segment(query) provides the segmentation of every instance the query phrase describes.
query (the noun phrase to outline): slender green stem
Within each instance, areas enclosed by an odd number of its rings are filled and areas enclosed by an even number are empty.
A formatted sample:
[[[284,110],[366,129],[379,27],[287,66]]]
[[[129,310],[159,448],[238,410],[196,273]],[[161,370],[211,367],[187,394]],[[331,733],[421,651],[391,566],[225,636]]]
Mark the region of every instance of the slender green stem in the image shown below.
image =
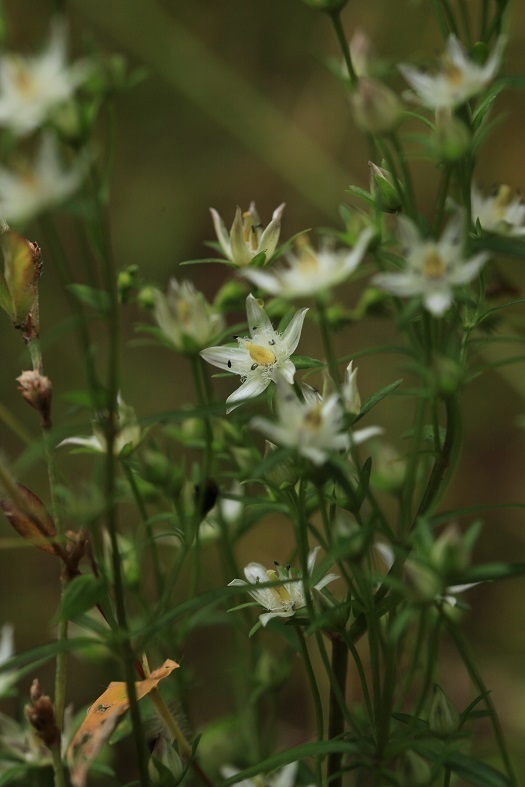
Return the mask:
[[[329,14],[333,25],[338,42],[340,46],[347,69],[352,88],[355,89],[357,85],[358,79],[352,62],[351,55],[346,35],[341,20],[340,11],[335,11]]]
[[[141,516],[143,525],[146,532],[147,541],[151,552],[154,573],[158,597],[162,597],[164,586],[161,564],[154,531],[149,520],[145,504],[135,479],[132,469],[128,463],[124,461],[120,464],[122,466]]]
[[[341,695],[345,698],[346,690],[348,651],[347,644],[336,636],[332,640],[332,655],[331,668]],[[329,708],[329,738],[333,740],[344,733],[344,715],[335,694],[332,688],[330,693]],[[342,783],[342,775],[341,771],[342,754],[338,752],[329,753],[327,767],[328,780],[333,787],[340,787]]]
[[[315,672],[313,668],[308,649],[302,630],[298,627],[295,628],[298,644],[305,668],[313,702],[316,721],[317,735],[317,740],[322,741],[324,737],[324,724],[322,702]],[[322,784],[321,767],[321,762],[319,758],[316,760],[318,784]]]
[[[452,168],[448,165],[444,165],[441,175],[436,203],[436,209],[433,224],[433,233],[435,237],[438,235],[442,226],[447,196],[452,172]]]
[[[321,295],[316,302],[322,342],[324,351],[327,361],[328,369],[332,380],[338,391],[340,390],[341,384],[337,360],[334,352],[330,327],[327,316],[325,303]]]
[[[469,47],[473,46],[472,45],[472,41],[471,28],[468,11],[465,0],[458,0],[459,13],[461,20],[466,41]]]
[[[445,616],[443,616],[446,627],[453,640],[466,668],[469,675],[475,687],[483,697],[486,705],[496,741],[506,770],[509,781],[513,787],[518,787],[518,782],[504,738],[500,723],[492,700],[489,692],[475,664],[468,645],[462,633],[453,622]]]
[[[54,787],[66,787],[67,784],[65,775],[65,771],[62,760],[61,753],[60,744],[52,747],[51,750],[53,766],[54,783]]]
[[[434,13],[438,25],[440,29],[441,34],[444,40],[447,39],[450,31],[449,30],[446,18],[441,8],[439,0],[430,0],[430,4]]]
[[[405,151],[403,149],[397,134],[390,134],[389,139],[397,157],[402,174],[402,179],[404,191],[406,195],[405,201],[407,206],[406,212],[410,216],[415,219],[417,215],[416,208],[416,202],[414,188],[412,178],[406,157]]]

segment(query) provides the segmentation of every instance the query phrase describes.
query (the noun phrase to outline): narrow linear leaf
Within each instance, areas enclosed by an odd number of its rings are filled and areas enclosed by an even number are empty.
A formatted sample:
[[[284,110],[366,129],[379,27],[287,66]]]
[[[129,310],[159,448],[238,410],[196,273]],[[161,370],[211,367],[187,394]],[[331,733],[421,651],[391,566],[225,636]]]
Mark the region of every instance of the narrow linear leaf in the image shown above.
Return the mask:
[[[354,423],[359,420],[383,399],[399,387],[404,380],[400,379],[385,386],[375,393],[364,402],[358,415],[354,421]]]
[[[315,368],[319,368],[324,367],[324,363],[318,360],[308,356],[302,355],[291,355],[290,359],[298,370],[305,369]]]
[[[104,596],[106,591],[106,585],[103,577],[96,577],[91,574],[82,574],[69,582],[65,589],[63,596],[59,614],[61,620],[72,619],[77,617],[90,609],[100,602]]]
[[[90,307],[101,314],[108,315],[111,310],[111,300],[108,291],[98,289],[87,285],[73,283],[66,286],[68,291],[79,301],[85,305]]]
[[[459,776],[467,781],[468,783],[477,787],[511,787],[511,783],[505,775],[492,767],[459,752],[444,752],[429,746],[417,744],[414,747],[421,755],[431,760],[437,761],[444,765]]]

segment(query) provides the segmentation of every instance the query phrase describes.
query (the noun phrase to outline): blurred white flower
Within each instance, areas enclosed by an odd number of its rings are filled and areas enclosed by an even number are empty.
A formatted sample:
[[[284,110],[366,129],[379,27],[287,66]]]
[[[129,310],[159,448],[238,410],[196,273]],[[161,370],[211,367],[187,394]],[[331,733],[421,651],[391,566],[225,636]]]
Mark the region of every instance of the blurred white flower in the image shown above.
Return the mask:
[[[203,348],[225,328],[224,320],[221,314],[215,312],[202,293],[197,290],[191,281],[185,280],[180,283],[173,277],[169,282],[167,295],[159,291],[155,292],[154,316],[161,330],[178,351],[184,353],[193,354]]]
[[[15,653],[14,646],[14,629],[11,623],[4,623],[0,631],[0,666],[7,664]],[[17,676],[16,672],[5,671],[0,673],[0,697],[4,696],[8,693],[12,686],[16,682]]]
[[[295,253],[287,255],[287,265],[277,265],[268,270],[253,268],[243,270],[243,275],[263,290],[275,296],[292,299],[317,295],[320,291],[331,288],[345,281],[354,271],[362,260],[374,232],[372,228],[368,228],[361,232],[355,247],[351,250],[334,250],[327,243],[316,252],[306,240],[299,244]]]
[[[489,258],[489,254],[482,251],[468,260],[462,260],[462,249],[461,216],[459,212],[449,223],[438,241],[422,237],[417,227],[411,220],[404,216],[398,217],[398,231],[407,265],[404,271],[389,273],[379,273],[373,277],[372,284],[394,295],[404,297],[421,296],[426,309],[435,316],[440,317],[453,303],[453,289],[469,282],[474,278]]]
[[[125,404],[119,393],[118,398],[118,429],[114,445],[114,454],[119,455],[124,448],[129,445],[134,448],[140,442],[141,434],[141,428],[136,418],[135,412],[133,408]],[[93,435],[88,437],[78,436],[67,438],[60,442],[57,447],[68,445],[78,446],[99,453],[106,453],[107,447],[105,432],[97,422],[93,422]]]
[[[78,162],[68,168],[64,167],[60,159],[57,142],[52,135],[48,134],[43,137],[32,165],[25,163],[24,168],[17,171],[0,167],[0,215],[8,221],[17,222],[26,221],[64,201],[69,196],[76,191],[82,181],[84,170],[83,162]]]
[[[472,217],[475,225],[478,220],[483,230],[513,236],[525,236],[525,204],[520,195],[515,194],[507,185],[501,185],[496,192],[485,197],[473,183],[471,197]]]
[[[264,434],[267,439],[278,445],[294,448],[303,456],[319,467],[328,460],[330,453],[348,450],[352,444],[359,444],[369,438],[381,433],[382,429],[378,427],[370,427],[352,432],[345,431],[343,425],[344,412],[337,394],[333,394],[324,399],[320,397],[307,396],[303,402],[299,400],[292,387],[283,381],[279,381],[277,387],[276,406],[278,422],[273,422],[259,416],[251,420],[251,426]]]
[[[245,779],[236,783],[236,787],[293,787],[296,783],[296,778],[298,766],[297,761],[286,765],[281,769],[272,773],[273,774],[263,776],[259,775],[252,779]],[[220,768],[221,777],[227,779],[239,773],[240,770],[230,765],[225,765]],[[314,787],[314,785],[309,785],[309,787]]]
[[[282,334],[274,330],[263,307],[251,293],[246,300],[247,319],[250,338],[237,338],[239,347],[212,347],[201,351],[200,355],[209,363],[241,377],[241,386],[228,397],[226,401],[230,406],[227,412],[231,411],[246,399],[256,397],[281,375],[289,382],[293,383],[295,367],[290,357],[298,345],[307,308],[303,308],[296,313]]]
[[[301,576],[289,566],[283,567],[275,562],[275,569],[268,570],[259,563],[252,562],[245,567],[244,572],[247,581],[235,578],[228,586],[244,587],[257,602],[268,611],[258,616],[263,627],[274,617],[285,618],[293,616],[296,611],[306,606],[305,591]],[[308,554],[308,577],[312,576],[317,555],[321,547],[316,547]],[[319,591],[339,576],[329,573],[313,586],[315,590]],[[286,580],[283,584],[272,587],[260,588],[256,587],[261,583],[276,582],[280,580]]]
[[[54,109],[69,99],[88,73],[89,67],[85,62],[78,62],[69,67],[66,62],[66,30],[64,20],[56,19],[53,23],[47,48],[40,55],[23,57],[13,53],[4,54],[0,59],[0,125],[8,127],[16,134],[22,136],[28,134],[42,125]]]
[[[472,97],[480,93],[484,88],[492,80],[499,70],[506,42],[506,36],[499,36],[493,51],[483,66],[479,65],[468,57],[465,49],[455,35],[451,34],[448,39],[446,50],[442,57],[440,70],[434,75],[428,74],[409,64],[400,64],[399,69],[407,81],[416,93],[421,104],[432,109],[453,108],[462,104]]]
[[[250,264],[253,258],[264,251],[267,262],[275,252],[280,234],[281,218],[285,206],[285,202],[274,210],[271,221],[264,230],[254,203],[252,201],[248,211],[241,213],[241,209],[237,207],[233,225],[228,234],[223,220],[215,209],[210,208],[216,234],[220,245],[225,257],[239,267],[244,267]]]

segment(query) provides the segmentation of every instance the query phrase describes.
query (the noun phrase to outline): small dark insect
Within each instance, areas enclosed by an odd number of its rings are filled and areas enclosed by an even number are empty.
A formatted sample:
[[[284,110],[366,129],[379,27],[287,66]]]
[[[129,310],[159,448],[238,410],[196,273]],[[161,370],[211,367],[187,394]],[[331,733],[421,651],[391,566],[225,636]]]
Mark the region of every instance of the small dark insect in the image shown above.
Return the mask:
[[[273,340],[269,340],[269,344],[270,346],[274,346],[276,343],[275,339],[271,339]]]
[[[239,338],[238,335],[233,335],[232,339],[233,338],[235,340],[237,340]]]
[[[203,489],[200,484],[194,485],[195,500],[200,510],[200,514],[204,517],[214,506],[219,495],[219,487],[214,479],[207,479]]]
[[[228,360],[227,364],[228,368],[231,368],[232,367],[232,363],[231,360]]]
[[[252,327],[252,331],[256,331],[259,327],[260,326],[256,325]]]
[[[259,364],[255,363],[253,365],[252,363],[251,370],[253,371],[259,366],[257,365]]]

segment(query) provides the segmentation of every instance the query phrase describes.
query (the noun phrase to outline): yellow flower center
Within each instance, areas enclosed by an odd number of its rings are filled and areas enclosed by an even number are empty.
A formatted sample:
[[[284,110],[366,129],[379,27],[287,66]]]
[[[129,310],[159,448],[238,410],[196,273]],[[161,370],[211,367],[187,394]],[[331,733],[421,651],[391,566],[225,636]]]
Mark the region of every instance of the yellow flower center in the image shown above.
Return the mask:
[[[304,275],[311,275],[317,273],[319,269],[319,263],[317,255],[305,237],[301,236],[295,240],[298,263],[297,267],[300,273]]]
[[[436,279],[441,277],[444,275],[446,268],[440,256],[435,249],[430,249],[425,256],[423,269],[426,277],[432,279]]]
[[[10,64],[12,69],[16,85],[19,92],[25,96],[25,98],[31,98],[35,91],[35,86],[34,81],[30,76],[21,58],[13,57]]]
[[[182,323],[186,325],[190,321],[191,313],[188,302],[184,299],[180,299],[178,302],[178,315]]]
[[[305,427],[315,432],[319,431],[322,423],[321,408],[321,403],[319,403],[309,411],[306,414],[303,421]]]
[[[458,87],[462,82],[464,78],[463,72],[456,66],[455,66],[446,55],[443,60],[445,74],[450,84],[454,87]]]
[[[245,346],[254,362],[259,365],[265,366],[269,366],[275,363],[277,359],[274,353],[269,349],[253,343],[247,342]]]
[[[257,250],[258,246],[258,239],[256,227],[253,224],[253,215],[248,211],[243,214],[243,234],[244,240],[250,247],[253,251]]]
[[[284,604],[290,604],[292,600],[290,594],[285,586],[278,586],[271,588],[272,593],[276,596],[278,600]],[[279,576],[275,570],[267,570],[266,573],[269,582],[279,581]]]
[[[512,200],[512,191],[510,187],[506,185],[501,185],[498,190],[498,191],[494,200],[494,209],[496,214],[499,218],[503,218],[506,210]]]

